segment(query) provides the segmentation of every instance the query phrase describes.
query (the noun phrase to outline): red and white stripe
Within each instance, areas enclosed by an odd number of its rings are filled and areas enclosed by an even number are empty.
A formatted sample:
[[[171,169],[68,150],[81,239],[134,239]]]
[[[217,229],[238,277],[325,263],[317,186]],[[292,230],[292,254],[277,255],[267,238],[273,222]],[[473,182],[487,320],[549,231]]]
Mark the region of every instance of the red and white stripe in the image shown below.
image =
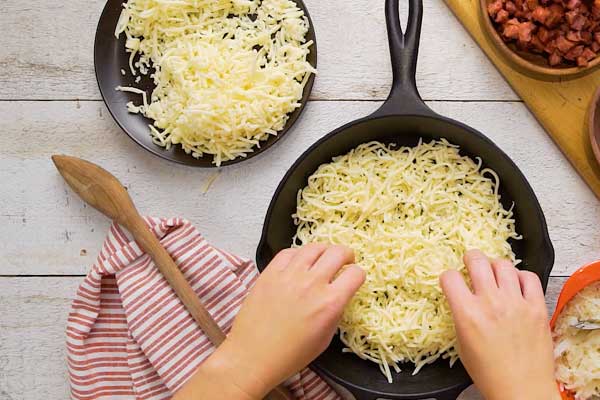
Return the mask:
[[[111,228],[96,262],[79,288],[68,319],[67,330],[67,350],[72,399],[167,399],[186,382],[198,367],[215,349],[187,312],[149,257],[143,253],[127,232],[115,224]],[[258,271],[253,263],[212,247],[188,221],[179,218],[169,219],[146,218],[146,222],[174,259],[204,304],[224,331],[228,332],[242,302],[258,276]],[[339,396],[312,371],[305,369],[288,380],[287,385],[299,400],[340,400]]]

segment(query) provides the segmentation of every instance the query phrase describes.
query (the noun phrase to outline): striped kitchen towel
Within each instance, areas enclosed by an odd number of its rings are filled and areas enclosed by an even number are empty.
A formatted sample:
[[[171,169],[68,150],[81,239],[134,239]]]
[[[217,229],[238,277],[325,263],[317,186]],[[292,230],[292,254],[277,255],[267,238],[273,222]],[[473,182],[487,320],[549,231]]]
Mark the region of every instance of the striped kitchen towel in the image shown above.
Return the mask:
[[[167,399],[186,382],[198,367],[215,349],[187,312],[149,257],[143,253],[127,232],[116,225],[112,225],[97,261],[79,288],[68,319],[67,330],[67,351],[72,398],[77,399],[117,398],[122,399]],[[181,219],[162,219],[146,218],[147,223],[171,255],[202,301],[224,331],[228,332],[243,300],[259,275],[253,263],[212,247],[188,221]],[[288,380],[287,385],[299,400],[329,400],[340,399],[333,390],[312,371],[305,369]]]

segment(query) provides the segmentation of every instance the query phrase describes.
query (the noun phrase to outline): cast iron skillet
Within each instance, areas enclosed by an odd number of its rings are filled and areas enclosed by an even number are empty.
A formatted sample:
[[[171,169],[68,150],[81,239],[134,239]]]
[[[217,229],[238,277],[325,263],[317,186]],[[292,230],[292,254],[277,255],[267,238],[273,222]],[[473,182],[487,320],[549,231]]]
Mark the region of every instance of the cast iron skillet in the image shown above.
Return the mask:
[[[296,229],[291,217],[296,208],[296,197],[298,190],[306,186],[308,177],[322,164],[331,161],[332,157],[343,154],[362,143],[374,140],[413,147],[421,137],[426,141],[443,137],[460,146],[462,153],[473,158],[481,157],[485,166],[494,169],[501,178],[501,192],[503,206],[509,207],[514,203],[517,230],[524,238],[511,244],[521,262],[520,267],[534,272],[541,278],[545,290],[554,260],[554,251],[548,235],[545,219],[535,194],[526,179],[509,157],[484,135],[461,123],[436,114],[424,104],[416,88],[415,75],[423,9],[422,0],[410,0],[410,12],[406,35],[401,31],[398,0],[386,0],[386,18],[393,71],[393,83],[391,93],[381,108],[371,115],[348,124],[332,132],[310,147],[291,167],[276,190],[265,218],[262,238],[257,251],[257,263],[261,271],[278,251],[290,246]],[[460,363],[450,368],[447,360],[440,360],[424,368],[415,376],[410,376],[414,368],[407,364],[402,367],[402,373],[392,375],[395,383],[389,384],[376,365],[351,354],[341,352],[343,345],[336,336],[330,347],[311,365],[317,372],[350,390],[358,400],[391,399],[414,399],[435,398],[441,400],[454,400],[472,382]]]
[[[212,155],[207,155],[197,159],[185,153],[178,144],[167,150],[153,143],[148,126],[152,121],[138,114],[130,114],[126,108],[126,103],[132,101],[136,104],[141,103],[141,97],[135,94],[114,90],[118,86],[133,86],[145,90],[149,98],[154,86],[152,80],[147,76],[142,76],[140,83],[136,84],[129,70],[129,53],[125,52],[125,35],[123,34],[117,39],[114,34],[115,28],[122,9],[123,0],[108,0],[104,8],[97,27],[94,50],[94,62],[97,81],[103,99],[109,111],[116,122],[126,134],[138,144],[150,152],[162,158],[178,163],[198,167],[215,167]],[[275,136],[271,136],[245,157],[240,157],[220,164],[224,166],[234,164],[256,156],[269,148],[289,131],[301,114],[311,93],[314,80],[313,73],[304,89],[300,107],[293,111],[283,129]],[[317,66],[317,48],[314,28],[307,9],[302,0],[294,0],[298,6],[303,10],[309,22],[309,29],[306,39],[314,42],[307,60],[315,67]],[[121,73],[121,68],[126,71],[125,77]]]

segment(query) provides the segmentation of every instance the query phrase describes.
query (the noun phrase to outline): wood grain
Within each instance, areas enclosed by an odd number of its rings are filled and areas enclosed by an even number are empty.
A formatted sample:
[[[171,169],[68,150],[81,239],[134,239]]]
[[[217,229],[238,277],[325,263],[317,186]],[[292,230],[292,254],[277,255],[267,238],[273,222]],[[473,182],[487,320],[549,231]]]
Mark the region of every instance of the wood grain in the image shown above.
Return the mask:
[[[241,165],[222,169],[206,193],[204,186],[216,171],[205,171],[172,164],[157,158],[141,149],[115,126],[101,102],[0,102],[0,120],[4,121],[4,131],[18,134],[5,136],[0,151],[0,169],[4,182],[0,195],[0,237],[10,239],[0,241],[0,274],[84,274],[95,259],[108,225],[107,219],[80,201],[65,184],[50,160],[51,154],[64,153],[98,162],[119,177],[140,209],[151,216],[182,216],[191,220],[211,243],[241,256],[253,258],[261,232],[263,219],[275,188],[292,162],[311,144],[336,127],[373,111],[379,106],[378,102],[310,102],[306,113],[293,131],[266,153]],[[532,184],[548,220],[550,233],[557,255],[554,274],[568,275],[582,265],[600,258],[600,204],[524,106],[520,103],[460,102],[430,102],[436,111],[467,123],[484,132],[513,158]]]
[[[70,307],[70,300],[83,278],[66,278],[0,278],[0,400],[11,400],[69,399],[65,344],[65,328],[67,315]],[[553,310],[555,301],[565,278],[551,278],[547,296],[549,309]],[[471,388],[461,396],[460,400],[481,400],[477,392]]]
[[[482,25],[479,0],[444,0],[447,4],[515,91],[523,100],[594,192],[600,199],[600,168],[593,155],[588,133],[587,110],[596,88],[600,85],[600,71],[596,70],[584,76],[571,78],[531,76],[503,56],[483,30]]]
[[[93,64],[93,48],[95,29],[105,0],[74,1],[61,3],[59,7],[53,0],[36,0],[34,5],[18,0],[3,0],[0,15],[0,99],[101,99],[95,83]],[[307,5],[315,26],[319,53],[319,70],[312,99],[331,100],[385,100],[391,85],[391,71],[384,18],[383,1],[363,0],[306,0]],[[425,15],[418,73],[419,87],[424,98],[442,100],[491,100],[517,100],[516,96],[466,33],[461,29],[441,0],[426,0]],[[440,68],[441,62],[453,68]]]

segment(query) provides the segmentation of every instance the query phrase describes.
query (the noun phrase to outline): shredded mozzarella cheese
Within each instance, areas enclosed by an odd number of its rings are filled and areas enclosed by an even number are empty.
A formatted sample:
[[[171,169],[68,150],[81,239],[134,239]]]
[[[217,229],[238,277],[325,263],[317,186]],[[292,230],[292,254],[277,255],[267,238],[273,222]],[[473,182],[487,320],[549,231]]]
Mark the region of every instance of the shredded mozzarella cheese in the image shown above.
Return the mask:
[[[306,40],[308,21],[302,10],[291,0],[129,0],[125,4],[115,31],[117,37],[124,32],[126,36],[126,51],[130,53],[130,71],[139,83],[139,74],[151,76],[155,84],[149,103],[127,105],[130,112],[140,113],[154,120],[150,132],[156,144],[168,148],[173,144],[180,144],[185,151],[195,157],[201,157],[205,154],[213,155],[215,164],[245,156],[266,139],[284,128],[290,113],[299,107],[304,88],[311,74],[317,72],[307,60],[312,42]],[[116,88],[133,92],[131,88]]]
[[[438,282],[442,272],[449,269],[460,270],[467,277],[461,256],[469,249],[479,248],[491,257],[503,257],[516,261],[508,239],[520,239],[516,232],[512,211],[503,208],[498,194],[499,178],[493,170],[481,168],[481,159],[476,162],[459,154],[459,148],[443,140],[410,147],[388,146],[378,142],[366,143],[320,167],[308,179],[308,186],[298,192],[297,211],[293,216],[297,229],[294,246],[317,242],[347,245],[355,250],[358,264],[367,271],[366,281],[346,308],[339,326],[340,338],[349,350],[364,359],[376,362],[391,384],[392,380],[391,368],[399,373],[399,363],[415,363],[414,375],[425,365],[434,362],[440,357],[449,358],[452,365],[457,358],[455,329],[449,308]]]
[[[600,330],[594,330],[586,331],[577,329],[572,326],[580,321],[595,320],[600,320],[600,283],[595,283],[585,288],[572,299],[565,307],[558,318],[553,331],[555,348],[556,370],[556,377],[568,389],[574,392],[576,400],[588,400],[594,398],[600,398]]]

